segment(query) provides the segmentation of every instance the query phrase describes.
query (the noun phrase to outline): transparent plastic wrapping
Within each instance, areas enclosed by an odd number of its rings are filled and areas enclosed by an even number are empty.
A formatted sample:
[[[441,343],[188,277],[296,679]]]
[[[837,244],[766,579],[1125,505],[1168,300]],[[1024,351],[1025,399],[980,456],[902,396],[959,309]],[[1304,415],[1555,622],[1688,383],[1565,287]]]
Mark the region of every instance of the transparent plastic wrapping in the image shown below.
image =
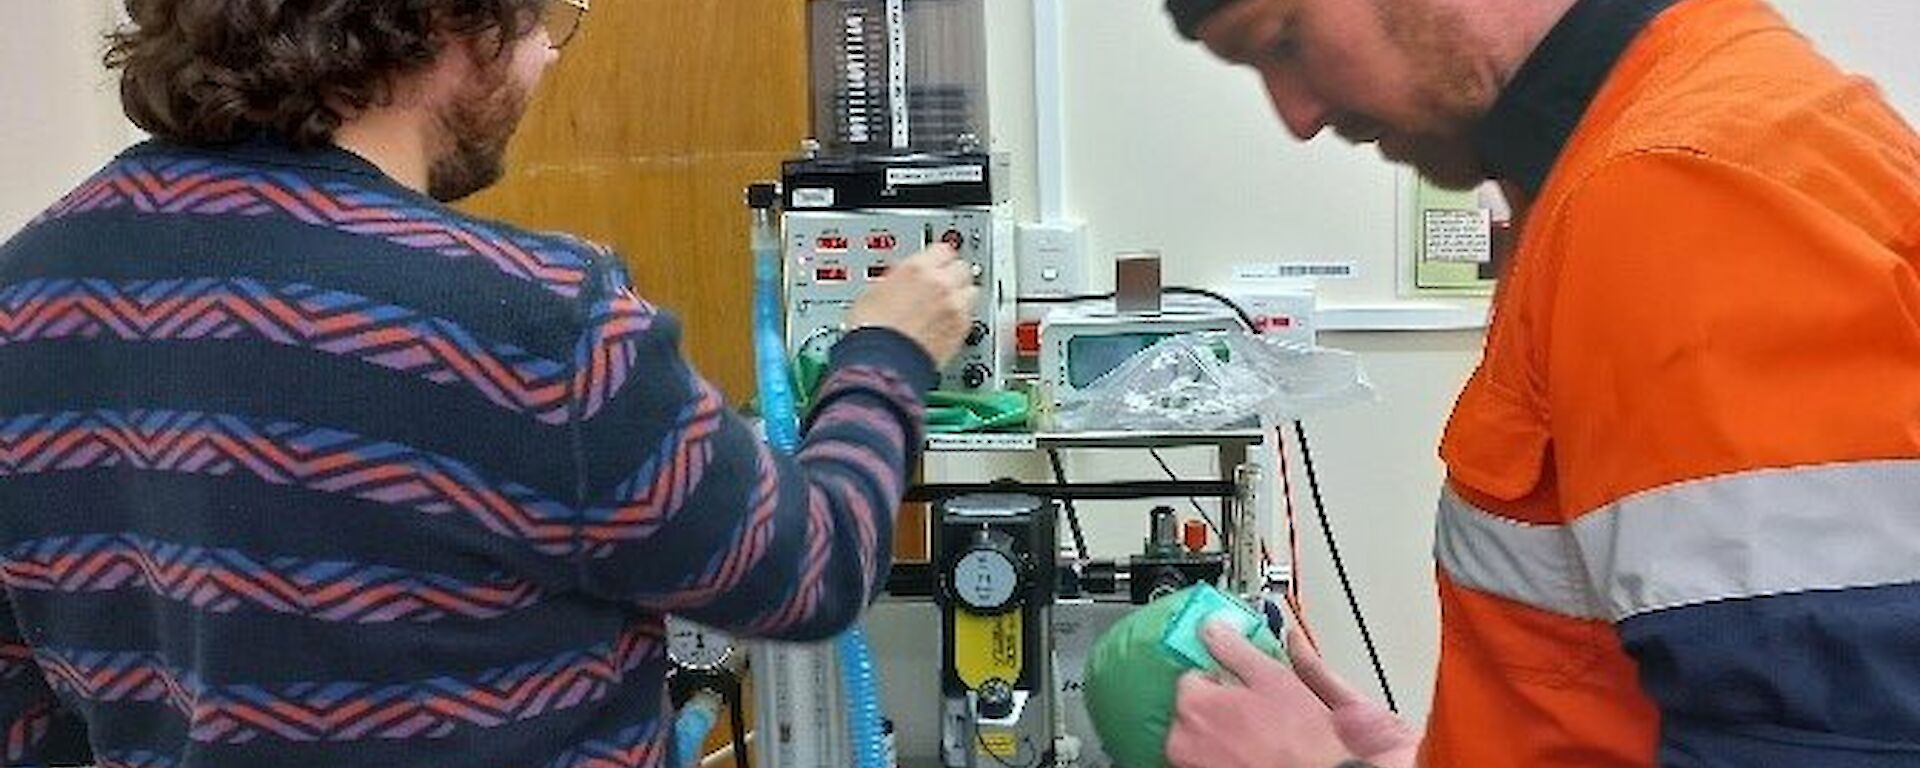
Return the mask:
[[[962,151],[961,137],[969,134],[983,141],[988,129],[987,114],[984,0],[810,0],[811,76],[814,136],[830,156]]]
[[[1207,332],[1174,336],[1138,353],[1082,391],[1059,402],[1055,426],[1064,431],[1122,430],[1126,431],[1213,430],[1248,424],[1284,422],[1331,408],[1372,399],[1374,394],[1355,353],[1237,332]]]

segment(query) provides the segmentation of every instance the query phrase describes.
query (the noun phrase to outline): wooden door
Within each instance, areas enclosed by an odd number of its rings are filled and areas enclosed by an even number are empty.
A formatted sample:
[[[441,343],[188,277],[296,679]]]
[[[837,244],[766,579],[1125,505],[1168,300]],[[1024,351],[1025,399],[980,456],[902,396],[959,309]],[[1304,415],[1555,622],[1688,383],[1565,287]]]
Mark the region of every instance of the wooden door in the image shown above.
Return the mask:
[[[795,155],[809,131],[805,0],[601,0],[543,83],[512,147],[507,178],[464,205],[473,211],[531,227],[566,231],[611,245],[623,255],[641,296],[676,313],[684,323],[683,353],[737,405],[751,399],[754,381],[750,334],[752,266],[747,251],[744,186],[752,181],[777,180],[780,162]],[[910,560],[926,559],[925,512],[915,505],[899,521],[895,555]]]
[[[737,404],[752,396],[752,358],[749,332],[752,270],[747,247],[743,186],[756,180],[777,180],[780,161],[794,155],[808,131],[804,0],[600,0],[544,81],[510,151],[508,175],[502,183],[465,204],[469,210],[534,228],[566,231],[613,246],[624,256],[641,296],[676,313],[685,323],[684,353]]]

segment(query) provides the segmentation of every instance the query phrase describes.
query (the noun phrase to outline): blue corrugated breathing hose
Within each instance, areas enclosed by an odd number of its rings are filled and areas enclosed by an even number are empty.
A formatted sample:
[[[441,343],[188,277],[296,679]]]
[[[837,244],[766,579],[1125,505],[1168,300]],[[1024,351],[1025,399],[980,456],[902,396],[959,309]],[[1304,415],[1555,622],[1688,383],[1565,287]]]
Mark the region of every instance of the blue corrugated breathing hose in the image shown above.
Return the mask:
[[[717,696],[708,691],[702,691],[692,697],[681,710],[674,724],[674,768],[694,768],[702,758],[702,749],[718,718],[718,713],[721,703]]]
[[[783,332],[782,270],[781,240],[769,206],[755,208],[752,237],[755,277],[754,335],[758,393],[767,440],[774,449],[790,455],[799,449],[801,438],[788,357]],[[835,640],[844,691],[849,703],[849,735],[855,759],[854,768],[892,768],[887,762],[876,671],[863,630],[857,624]]]

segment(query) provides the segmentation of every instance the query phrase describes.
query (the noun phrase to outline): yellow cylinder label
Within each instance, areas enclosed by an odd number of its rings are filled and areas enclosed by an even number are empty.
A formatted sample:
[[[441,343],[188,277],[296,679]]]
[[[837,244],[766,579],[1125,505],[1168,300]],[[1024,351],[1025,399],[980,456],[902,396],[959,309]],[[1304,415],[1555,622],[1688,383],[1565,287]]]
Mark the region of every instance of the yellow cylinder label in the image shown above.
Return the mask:
[[[980,753],[1002,759],[1013,759],[1018,756],[1019,744],[1016,734],[1009,732],[982,732],[979,739]]]
[[[953,657],[956,671],[964,684],[976,690],[989,679],[999,679],[1011,684],[1018,680],[1022,669],[1022,613],[1017,611],[997,616],[980,616],[957,610],[955,617]]]

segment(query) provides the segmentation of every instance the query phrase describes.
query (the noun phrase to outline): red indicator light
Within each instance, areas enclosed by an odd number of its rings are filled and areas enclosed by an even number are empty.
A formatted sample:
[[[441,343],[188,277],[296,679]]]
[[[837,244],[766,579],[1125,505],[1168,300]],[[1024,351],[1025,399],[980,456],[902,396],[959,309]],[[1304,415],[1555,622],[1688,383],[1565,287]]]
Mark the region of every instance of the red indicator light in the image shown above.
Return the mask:
[[[1022,356],[1038,356],[1041,346],[1040,325],[1038,321],[1019,322],[1016,327],[1016,345],[1017,353]]]

